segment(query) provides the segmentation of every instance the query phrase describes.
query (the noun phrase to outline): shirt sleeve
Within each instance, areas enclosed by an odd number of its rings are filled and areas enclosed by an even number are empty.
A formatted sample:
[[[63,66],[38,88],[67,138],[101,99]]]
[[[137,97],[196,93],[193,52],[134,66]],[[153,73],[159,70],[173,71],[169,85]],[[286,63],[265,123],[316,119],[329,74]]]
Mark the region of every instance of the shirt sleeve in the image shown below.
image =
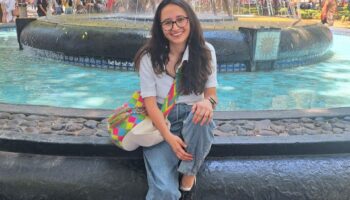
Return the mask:
[[[207,43],[206,44],[210,50],[211,54],[212,60],[211,59],[212,72],[209,76],[205,86],[205,88],[217,87],[217,62],[215,50],[213,46],[211,44]]]
[[[140,68],[139,72],[140,78],[140,83],[141,95],[143,98],[152,96],[156,96],[156,84],[155,73],[154,73],[151,60],[148,54],[145,54],[141,59],[140,64]]]

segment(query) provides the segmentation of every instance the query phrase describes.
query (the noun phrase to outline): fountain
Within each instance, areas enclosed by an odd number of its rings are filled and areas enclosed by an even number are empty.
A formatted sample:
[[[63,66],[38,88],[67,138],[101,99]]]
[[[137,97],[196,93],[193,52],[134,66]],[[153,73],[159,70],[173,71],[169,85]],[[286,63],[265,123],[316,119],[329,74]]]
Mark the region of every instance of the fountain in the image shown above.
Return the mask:
[[[52,16],[36,20],[28,19],[21,19],[17,21],[18,38],[21,49],[23,45],[36,49],[40,49],[39,53],[48,57],[76,63],[86,66],[95,66],[103,68],[126,70],[133,70],[132,61],[136,52],[147,39],[153,15],[137,12],[133,14],[126,13],[78,15]],[[275,24],[271,23],[238,24],[233,16],[211,15],[205,13],[198,15],[203,24],[205,38],[216,48],[219,72],[255,71],[280,69],[316,63],[326,59],[330,56],[329,52],[332,42],[332,34],[326,26],[301,22]]]
[[[212,150],[198,177],[199,186],[198,191],[199,199],[301,199],[347,199],[350,195],[347,189],[350,178],[350,141],[349,134],[337,135],[256,137],[252,138],[241,136],[216,137]],[[112,145],[108,137],[85,135],[80,136],[68,135],[64,132],[53,135],[32,133],[28,128],[26,134],[14,134],[13,130],[0,131],[0,199],[143,199],[147,188],[141,150],[126,153]],[[144,21],[134,17],[125,19],[124,14],[111,14],[106,17],[102,15],[54,16],[37,20],[23,19],[17,21],[18,39],[23,48],[29,48],[41,55],[82,65],[111,69],[134,70],[130,62],[136,50],[147,37],[147,18],[143,17]],[[236,21],[222,22],[220,27],[209,22],[215,18],[206,21],[205,37],[216,47],[219,64],[218,72],[255,71],[277,69],[316,62],[329,56],[329,48],[332,42],[332,36],[328,28],[321,25],[300,24],[291,28],[287,25],[278,27],[255,25],[237,28],[231,25]],[[0,119],[9,120],[20,116],[41,123],[43,119],[62,117],[78,123],[82,121],[90,126],[96,121],[101,125],[111,110],[97,110],[71,109],[4,104],[0,104]],[[224,122],[232,119],[243,120],[284,119],[292,123],[294,118],[343,117],[350,113],[349,109],[341,109],[271,112],[267,111],[237,112],[215,112],[215,119]],[[66,126],[74,130],[74,123]],[[60,124],[52,124],[57,130]],[[74,18],[75,22],[69,22]]]

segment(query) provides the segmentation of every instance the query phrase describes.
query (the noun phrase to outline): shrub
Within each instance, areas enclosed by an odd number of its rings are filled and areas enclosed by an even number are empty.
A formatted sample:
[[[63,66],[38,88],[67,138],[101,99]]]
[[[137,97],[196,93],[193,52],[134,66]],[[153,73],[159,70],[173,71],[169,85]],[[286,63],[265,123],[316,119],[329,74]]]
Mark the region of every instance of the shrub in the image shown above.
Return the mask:
[[[348,10],[341,10],[343,11],[339,11],[335,14],[334,18],[335,16],[335,19],[341,20],[343,21],[349,18],[350,18],[350,11]]]
[[[318,10],[310,9],[306,9],[304,10],[300,10],[301,12],[301,18],[304,19],[319,19],[320,17],[320,11]]]

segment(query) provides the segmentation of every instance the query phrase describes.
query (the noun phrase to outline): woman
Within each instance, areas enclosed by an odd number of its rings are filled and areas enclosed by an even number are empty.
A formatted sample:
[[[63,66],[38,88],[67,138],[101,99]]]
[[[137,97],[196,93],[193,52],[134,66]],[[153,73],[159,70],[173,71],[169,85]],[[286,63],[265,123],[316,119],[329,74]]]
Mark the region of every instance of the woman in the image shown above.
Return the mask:
[[[213,140],[212,130],[215,126],[212,120],[214,107],[217,101],[216,90],[217,83],[216,74],[216,59],[214,47],[204,41],[203,33],[199,21],[191,7],[183,0],[165,0],[160,3],[156,11],[151,32],[151,38],[138,52],[134,61],[140,76],[141,93],[148,115],[164,137],[165,141],[152,147],[144,148],[144,158],[149,188],[146,199],[174,200],[183,199],[192,199],[195,182],[195,176],[209,151]],[[168,117],[171,124],[169,131],[163,115],[159,108],[173,83],[177,70],[181,75],[179,90],[180,95]],[[179,176],[182,177],[179,186]]]

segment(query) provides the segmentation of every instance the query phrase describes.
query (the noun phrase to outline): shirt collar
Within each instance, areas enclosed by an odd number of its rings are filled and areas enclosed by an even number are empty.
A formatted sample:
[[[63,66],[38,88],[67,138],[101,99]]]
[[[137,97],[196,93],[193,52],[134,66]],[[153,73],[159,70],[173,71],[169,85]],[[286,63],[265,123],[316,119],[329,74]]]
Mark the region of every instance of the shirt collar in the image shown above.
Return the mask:
[[[182,59],[178,66],[179,66],[176,71],[177,72],[182,65],[184,61],[188,61],[189,57],[189,46],[187,45],[182,57]],[[167,66],[163,65],[165,71],[165,67]]]
[[[178,66],[177,71],[180,69],[184,61],[188,61],[189,57],[189,46],[187,45],[185,50],[183,54],[181,62],[179,64],[179,68]]]
[[[187,62],[189,58],[189,46],[187,45],[183,55],[181,63],[186,60]]]

